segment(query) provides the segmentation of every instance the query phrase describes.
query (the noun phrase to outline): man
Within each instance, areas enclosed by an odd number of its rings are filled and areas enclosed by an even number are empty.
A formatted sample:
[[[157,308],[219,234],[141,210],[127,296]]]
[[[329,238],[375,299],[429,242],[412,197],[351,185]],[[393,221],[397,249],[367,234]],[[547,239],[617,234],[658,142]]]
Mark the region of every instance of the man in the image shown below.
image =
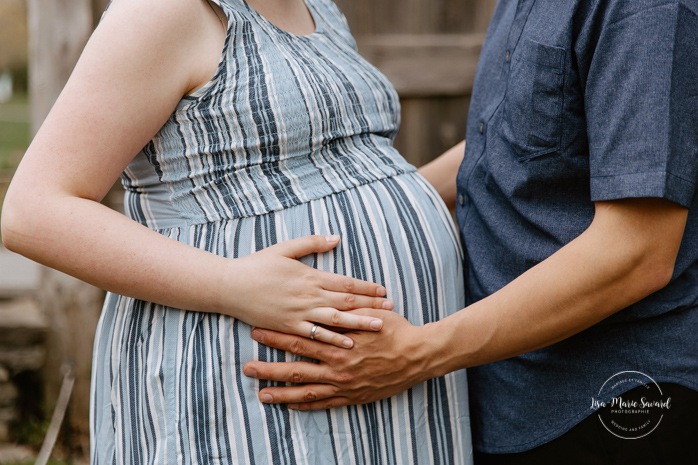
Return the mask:
[[[266,388],[259,393],[262,402],[289,403],[292,408],[313,409],[370,401],[390,395],[425,379],[468,367],[476,463],[585,463],[697,463],[698,364],[698,198],[698,0],[521,0],[499,2],[482,51],[469,114],[466,154],[457,176],[457,217],[466,253],[468,307],[446,319],[423,327],[414,327],[393,314],[384,315],[384,329],[378,334],[351,334],[356,346],[350,352],[270,331],[254,330],[256,340],[315,359],[321,363],[270,364],[251,362],[245,373],[264,379],[302,383],[296,386]],[[442,176],[450,160],[435,162]]]

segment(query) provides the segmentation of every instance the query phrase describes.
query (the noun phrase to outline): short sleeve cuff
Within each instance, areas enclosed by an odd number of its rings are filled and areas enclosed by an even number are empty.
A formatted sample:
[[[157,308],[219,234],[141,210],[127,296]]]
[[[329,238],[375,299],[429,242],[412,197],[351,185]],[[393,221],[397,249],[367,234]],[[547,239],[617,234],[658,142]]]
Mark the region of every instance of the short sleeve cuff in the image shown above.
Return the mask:
[[[664,198],[687,208],[691,207],[695,193],[696,187],[694,183],[670,173],[664,172],[653,172],[649,173],[640,173],[605,176],[596,176],[591,178],[591,201],[604,201],[617,200],[625,198]]]

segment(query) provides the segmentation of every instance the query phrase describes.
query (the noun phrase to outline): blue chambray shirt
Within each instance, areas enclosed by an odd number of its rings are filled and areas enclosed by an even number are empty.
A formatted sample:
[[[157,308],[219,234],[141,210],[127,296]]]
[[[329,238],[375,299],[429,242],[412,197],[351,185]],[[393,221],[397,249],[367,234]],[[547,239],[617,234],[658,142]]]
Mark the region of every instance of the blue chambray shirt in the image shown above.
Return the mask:
[[[511,453],[532,449],[561,435],[592,413],[591,400],[609,377],[622,371],[637,370],[661,382],[674,382],[698,391],[698,211],[696,188],[698,181],[698,0],[501,0],[496,8],[482,51],[469,114],[466,155],[458,174],[457,216],[466,253],[466,287],[470,304],[493,293],[582,233],[592,222],[595,202],[637,197],[665,198],[691,209],[672,280],[668,286],[584,332],[545,349],[469,370],[475,449],[490,453]],[[623,384],[610,396],[622,395]]]

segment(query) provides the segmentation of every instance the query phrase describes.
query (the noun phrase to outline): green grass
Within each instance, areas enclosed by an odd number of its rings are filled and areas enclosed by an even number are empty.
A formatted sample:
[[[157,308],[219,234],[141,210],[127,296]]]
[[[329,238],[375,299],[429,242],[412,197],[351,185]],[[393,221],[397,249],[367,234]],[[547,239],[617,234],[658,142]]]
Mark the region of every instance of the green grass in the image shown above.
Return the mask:
[[[67,461],[56,459],[49,459],[48,464],[49,465],[69,465],[72,463]],[[32,460],[31,461],[15,462],[11,462],[3,464],[5,465],[34,465],[34,461]]]
[[[36,456],[41,447],[47,433],[49,421],[35,418],[31,414],[29,418],[25,417],[12,425],[12,435],[15,442],[32,450]],[[48,465],[72,465],[72,460],[65,457],[65,451],[61,449],[60,444],[58,444],[54,453],[55,457],[50,457],[48,461]],[[33,465],[35,460],[21,460],[12,462],[2,462],[2,465]]]
[[[0,172],[5,172],[14,170],[19,162],[30,141],[31,134],[30,129],[30,124],[29,103],[26,95],[17,95],[8,102],[4,103],[0,103]]]
[[[12,174],[19,163],[30,141],[31,136],[30,123],[30,112],[28,99],[26,95],[16,95],[8,102],[0,103],[0,216],[7,187]]]

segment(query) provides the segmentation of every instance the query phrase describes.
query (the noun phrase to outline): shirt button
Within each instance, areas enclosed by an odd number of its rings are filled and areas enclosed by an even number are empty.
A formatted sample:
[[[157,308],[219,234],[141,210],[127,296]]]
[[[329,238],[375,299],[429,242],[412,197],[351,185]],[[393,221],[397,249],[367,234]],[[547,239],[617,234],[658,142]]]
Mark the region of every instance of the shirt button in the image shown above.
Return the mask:
[[[510,61],[511,55],[509,50],[507,50],[505,54],[505,61],[508,62]]]
[[[484,132],[485,126],[483,122],[482,121],[479,125],[479,130],[480,134],[483,134]]]
[[[459,204],[459,205],[463,206],[465,202],[465,199],[463,194],[458,194],[457,200]]]

